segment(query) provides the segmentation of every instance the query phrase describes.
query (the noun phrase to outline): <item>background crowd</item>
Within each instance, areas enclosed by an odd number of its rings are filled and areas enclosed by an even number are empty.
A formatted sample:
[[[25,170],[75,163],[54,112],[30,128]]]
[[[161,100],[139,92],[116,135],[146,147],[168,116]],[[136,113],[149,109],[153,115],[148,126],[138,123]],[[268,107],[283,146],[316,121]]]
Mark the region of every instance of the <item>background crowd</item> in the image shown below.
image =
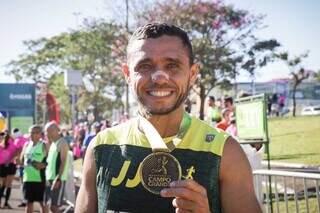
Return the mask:
[[[54,174],[50,180],[43,177],[42,173],[49,174],[46,169],[50,163],[47,159],[50,155],[50,148],[57,141],[61,141],[66,144],[68,150],[68,154],[72,161],[64,159],[65,163],[64,168],[69,173],[73,173],[72,165],[73,160],[84,158],[87,148],[94,137],[102,130],[126,121],[127,119],[111,123],[109,120],[97,121],[93,123],[81,122],[74,125],[73,129],[63,126],[59,127],[56,123],[47,124],[43,127],[36,125],[30,127],[29,133],[24,135],[15,127],[11,133],[7,130],[0,132],[0,208],[12,208],[9,201],[11,192],[12,182],[15,176],[19,176],[21,183],[21,190],[23,194],[23,198],[19,207],[26,207],[26,212],[32,212],[33,208],[33,202],[40,202],[44,212],[46,212],[45,206],[42,206],[42,202],[47,200],[45,191],[48,185],[51,187],[55,184],[56,176],[59,174]],[[209,96],[206,102],[205,113],[205,121],[210,125],[225,131],[237,139],[237,134],[234,102],[232,97],[225,97],[216,100],[214,96]],[[248,158],[251,165],[252,169],[257,169],[262,168],[261,162],[263,149],[261,144],[253,144],[249,145],[241,145]],[[35,160],[27,157],[38,151],[42,157]],[[67,178],[65,178],[60,186],[61,190],[65,190],[66,186]],[[42,192],[37,196],[30,195],[31,190],[32,194],[35,190]],[[39,178],[31,179],[32,184],[28,183],[31,177],[37,177],[37,171]],[[33,167],[34,171],[26,170],[30,165]],[[59,201],[56,205],[57,210],[61,204]],[[55,197],[56,202],[63,198]],[[59,155],[61,156],[59,149],[55,148]],[[188,111],[188,103],[186,103],[186,111]],[[244,94],[240,97],[248,96],[248,94]],[[41,185],[34,185],[34,181]],[[50,125],[55,127],[52,131]],[[39,134],[35,137],[33,134]],[[61,173],[58,179],[62,177]],[[43,152],[40,150],[44,147]],[[33,147],[41,147],[37,149]]]

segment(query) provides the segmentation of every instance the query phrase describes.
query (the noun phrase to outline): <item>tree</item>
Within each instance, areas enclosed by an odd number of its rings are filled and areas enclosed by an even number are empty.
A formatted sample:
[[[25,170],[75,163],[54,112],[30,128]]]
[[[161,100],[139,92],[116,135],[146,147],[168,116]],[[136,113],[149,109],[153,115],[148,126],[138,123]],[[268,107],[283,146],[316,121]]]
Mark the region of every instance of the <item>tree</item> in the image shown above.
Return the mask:
[[[7,73],[14,75],[18,82],[27,78],[31,79],[35,82],[48,82],[57,74],[67,70],[77,70],[81,72],[85,82],[85,87],[78,90],[78,109],[86,114],[90,105],[93,105],[95,118],[100,119],[104,116],[106,111],[122,106],[121,98],[123,93],[123,89],[124,81],[121,75],[120,59],[124,57],[125,48],[127,40],[127,34],[120,25],[109,23],[99,20],[84,20],[83,25],[79,30],[74,30],[70,32],[65,32],[51,38],[41,38],[36,40],[26,41],[25,44],[27,51],[16,60],[10,62],[7,68]],[[63,91],[60,91],[58,87],[53,87],[54,93],[58,96],[62,95]],[[61,100],[60,104],[64,105],[66,102]]]
[[[180,0],[166,0],[158,2],[141,12],[136,14],[138,24],[141,25],[148,22],[164,22],[174,24],[183,28],[190,36],[194,50],[195,60],[199,64],[201,69],[195,90],[199,96],[201,101],[200,108],[200,118],[203,119],[204,113],[204,102],[206,97],[215,86],[226,86],[242,70],[253,72],[256,67],[263,66],[268,62],[267,57],[263,57],[263,52],[269,48],[271,51],[279,45],[275,40],[263,41],[260,42],[254,35],[254,31],[258,29],[262,23],[262,16],[255,16],[250,14],[245,10],[236,9],[231,5],[225,5],[220,1],[215,2],[199,0],[184,1]],[[258,51],[260,56],[263,60],[258,62]],[[250,47],[252,47],[251,51],[247,51]]]
[[[293,115],[295,118],[296,114],[296,92],[299,85],[300,83],[301,85],[302,81],[308,78],[310,73],[300,64],[302,63],[304,58],[308,57],[308,53],[302,54],[299,56],[294,56],[293,58],[289,58],[289,54],[286,52],[285,52],[278,55],[277,56],[278,58],[286,63],[290,70],[290,74],[292,75],[292,80],[293,88],[292,92],[293,106]]]

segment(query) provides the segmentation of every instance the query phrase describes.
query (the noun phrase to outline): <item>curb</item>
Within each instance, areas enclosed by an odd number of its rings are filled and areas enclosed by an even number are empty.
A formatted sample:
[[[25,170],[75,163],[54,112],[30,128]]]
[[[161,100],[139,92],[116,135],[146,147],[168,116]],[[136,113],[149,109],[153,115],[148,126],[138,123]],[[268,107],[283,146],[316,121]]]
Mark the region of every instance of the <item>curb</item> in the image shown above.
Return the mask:
[[[320,166],[313,165],[309,165],[296,163],[291,163],[275,161],[270,161],[271,168],[272,167],[282,167],[286,168],[303,169],[312,169],[319,170],[320,172]],[[267,166],[268,164],[269,163],[265,160],[263,160],[262,163],[263,166]]]

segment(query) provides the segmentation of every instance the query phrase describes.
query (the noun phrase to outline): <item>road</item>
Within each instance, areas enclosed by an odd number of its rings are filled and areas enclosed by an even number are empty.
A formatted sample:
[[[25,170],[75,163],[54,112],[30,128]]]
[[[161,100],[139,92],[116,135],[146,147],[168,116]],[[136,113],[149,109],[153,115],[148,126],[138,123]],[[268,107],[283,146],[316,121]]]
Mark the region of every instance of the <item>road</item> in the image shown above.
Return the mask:
[[[24,207],[18,207],[18,206],[21,202],[22,196],[22,192],[20,188],[20,183],[18,180],[14,180],[13,183],[10,200],[9,201],[10,206],[11,204],[12,209],[0,209],[0,213],[20,213],[25,212],[25,211]],[[34,206],[34,212],[40,212],[40,205],[37,203],[35,203]],[[63,205],[65,206],[62,206],[62,212],[63,210],[63,209],[67,208],[67,205]],[[4,199],[3,197],[2,200],[2,204],[3,206]],[[71,210],[67,212],[70,213],[74,213]]]

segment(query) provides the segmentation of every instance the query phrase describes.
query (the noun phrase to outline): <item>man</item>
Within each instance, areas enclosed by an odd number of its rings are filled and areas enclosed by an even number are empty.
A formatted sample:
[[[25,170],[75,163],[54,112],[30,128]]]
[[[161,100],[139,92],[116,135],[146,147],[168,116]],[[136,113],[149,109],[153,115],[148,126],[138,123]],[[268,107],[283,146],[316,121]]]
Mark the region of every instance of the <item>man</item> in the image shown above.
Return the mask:
[[[94,122],[96,123],[93,123],[92,128],[92,132],[88,133],[84,140],[84,143],[82,148],[83,152],[83,156],[84,156],[87,149],[91,141],[101,130],[102,125],[98,122]]]
[[[233,98],[231,97],[226,97],[224,100],[224,107],[230,111],[231,113],[235,112],[235,109],[233,103]]]
[[[215,126],[216,124],[217,123],[221,121],[221,116],[220,109],[215,104],[215,100],[214,96],[209,96],[208,101],[208,105],[206,111],[206,120],[210,125]]]
[[[98,134],[88,148],[83,167],[83,177],[76,204],[76,212],[141,212],[238,212],[261,212],[254,194],[251,171],[245,156],[238,144],[232,138],[184,112],[184,101],[191,87],[195,83],[198,72],[198,65],[193,63],[193,56],[191,44],[186,33],[181,29],[171,25],[163,24],[148,24],[136,30],[129,41],[127,52],[127,64],[123,65],[123,72],[138,102],[140,116],[146,118],[155,128],[168,144],[178,137],[177,133],[185,134],[170,154],[180,162],[182,175],[182,180],[171,182],[169,187],[162,190],[160,195],[154,194],[145,189],[141,182],[139,174],[141,163],[145,157],[151,153],[150,142],[146,137],[142,122],[144,119],[140,117],[103,131]],[[180,128],[181,123],[189,128]],[[167,162],[162,162],[160,166],[165,166]],[[186,126],[184,121],[188,121]]]
[[[31,126],[29,131],[30,135],[30,141],[25,144],[22,151],[20,159],[24,166],[23,181],[23,188],[24,200],[27,202],[26,207],[26,213],[33,213],[33,202],[39,202],[43,213],[45,211],[43,201],[44,194],[45,188],[45,178],[46,156],[47,154],[45,145],[43,141],[41,140],[42,136],[42,127],[38,125]]]
[[[48,185],[46,187],[45,196],[45,200],[47,203],[50,199],[50,210],[54,213],[59,212],[59,207],[62,205],[63,195],[68,173],[68,159],[67,159],[69,147],[67,142],[63,138],[60,133],[60,130],[58,126],[55,122],[50,122],[45,125],[45,132],[48,139],[51,144],[49,150],[47,160],[48,164],[46,170],[46,180],[48,181]],[[45,207],[48,208],[48,206]]]

